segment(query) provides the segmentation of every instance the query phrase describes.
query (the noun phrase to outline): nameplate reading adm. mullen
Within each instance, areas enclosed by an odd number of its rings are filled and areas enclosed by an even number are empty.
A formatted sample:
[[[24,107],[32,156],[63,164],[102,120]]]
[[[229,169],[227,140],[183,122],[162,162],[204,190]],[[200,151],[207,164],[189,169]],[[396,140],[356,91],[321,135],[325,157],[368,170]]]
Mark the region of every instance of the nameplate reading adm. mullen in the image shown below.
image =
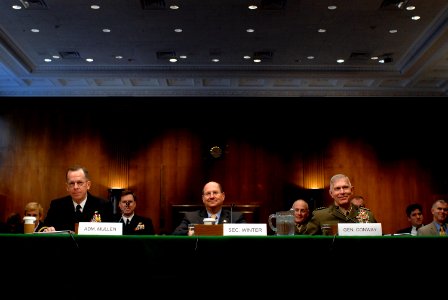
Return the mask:
[[[267,224],[265,223],[224,223],[223,230],[223,235],[226,236],[266,236],[267,234]]]
[[[123,224],[120,222],[115,223],[107,222],[80,222],[78,228],[78,235],[122,235],[123,233]]]

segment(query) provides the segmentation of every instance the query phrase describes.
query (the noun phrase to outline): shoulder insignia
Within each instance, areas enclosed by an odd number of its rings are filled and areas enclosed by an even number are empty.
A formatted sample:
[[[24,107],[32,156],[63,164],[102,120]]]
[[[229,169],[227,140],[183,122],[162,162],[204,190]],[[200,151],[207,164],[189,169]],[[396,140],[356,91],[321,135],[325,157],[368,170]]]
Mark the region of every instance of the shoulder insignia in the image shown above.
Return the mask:
[[[315,209],[315,211],[320,210],[327,208],[328,207],[323,206],[325,207],[320,207]]]

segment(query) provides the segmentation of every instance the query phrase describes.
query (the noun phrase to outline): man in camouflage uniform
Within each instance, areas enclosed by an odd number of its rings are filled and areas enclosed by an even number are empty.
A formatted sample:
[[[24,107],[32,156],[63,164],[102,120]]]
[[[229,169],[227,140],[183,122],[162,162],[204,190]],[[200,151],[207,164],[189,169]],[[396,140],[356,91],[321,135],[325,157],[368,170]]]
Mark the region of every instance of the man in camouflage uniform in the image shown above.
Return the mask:
[[[372,212],[368,209],[364,207],[359,207],[352,204],[350,198],[354,189],[348,177],[343,174],[335,174],[330,180],[330,185],[329,192],[334,201],[335,202],[328,207],[319,208],[313,211],[311,219],[307,227],[306,234],[313,235],[322,235],[323,233],[320,227],[324,224],[335,225],[338,223],[375,223],[377,222]]]

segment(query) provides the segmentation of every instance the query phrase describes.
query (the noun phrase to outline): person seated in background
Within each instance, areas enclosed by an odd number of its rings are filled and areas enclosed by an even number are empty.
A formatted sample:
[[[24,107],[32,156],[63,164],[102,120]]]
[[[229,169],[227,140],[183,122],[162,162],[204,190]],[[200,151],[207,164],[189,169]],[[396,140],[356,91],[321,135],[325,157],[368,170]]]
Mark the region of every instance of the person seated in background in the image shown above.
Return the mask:
[[[44,217],[43,208],[38,202],[30,202],[25,205],[24,212],[24,216],[31,216],[36,218],[34,232],[37,232],[45,230],[46,226],[45,226],[43,221]],[[25,232],[24,231],[24,225],[22,221],[20,228],[21,233]]]
[[[216,182],[212,181],[205,184],[202,191],[202,201],[204,205],[203,209],[191,212],[186,212],[180,224],[174,229],[173,235],[191,235],[195,233],[189,229],[189,224],[203,224],[204,218],[213,218],[217,220],[216,224],[231,223],[246,223],[243,214],[240,212],[230,212],[230,210],[224,209],[222,208],[225,198],[225,193],[220,184]]]
[[[118,205],[120,209],[121,213],[116,217],[118,222],[123,222],[123,235],[154,235],[154,229],[152,220],[150,218],[141,216],[136,214],[135,210],[137,206],[137,197],[133,191],[129,190],[122,191],[120,201]]]
[[[343,174],[335,174],[330,180],[330,185],[329,192],[334,201],[330,206],[319,208],[313,211],[311,219],[308,224],[305,234],[314,235],[323,235],[322,226],[324,224],[335,225],[338,223],[375,223],[377,222],[372,212],[368,209],[363,207],[359,207],[352,204],[350,198],[353,192],[354,188],[351,183],[349,178]]]
[[[417,235],[417,231],[420,227],[424,225],[423,222],[423,209],[421,205],[417,203],[415,203],[407,206],[405,212],[406,212],[407,218],[411,226],[399,230],[395,233],[403,234],[404,233],[408,233],[415,236]]]
[[[51,201],[44,223],[48,226],[44,231],[46,232],[58,230],[68,230],[75,231],[75,224],[81,222],[90,222],[95,218],[97,222],[99,217],[102,222],[109,222],[113,221],[113,207],[110,201],[94,196],[88,192],[91,186],[91,181],[87,169],[81,166],[71,166],[66,172],[66,189],[69,195]]]
[[[351,202],[353,204],[356,206],[361,207],[365,207],[365,201],[363,196],[359,195],[356,195],[352,197]]]
[[[445,200],[441,199],[435,201],[432,206],[431,211],[434,220],[430,223],[421,227],[417,231],[417,236],[446,236],[447,226],[446,221],[447,223],[448,209],[448,204]]]
[[[5,223],[4,230],[5,233],[23,233],[23,227],[21,227],[22,222],[22,218],[20,213],[16,212],[15,213],[11,213],[7,218]]]
[[[295,235],[301,235],[305,233],[309,219],[310,214],[309,213],[309,206],[308,204],[305,200],[301,199],[297,199],[293,204],[291,208],[294,212],[295,228]]]

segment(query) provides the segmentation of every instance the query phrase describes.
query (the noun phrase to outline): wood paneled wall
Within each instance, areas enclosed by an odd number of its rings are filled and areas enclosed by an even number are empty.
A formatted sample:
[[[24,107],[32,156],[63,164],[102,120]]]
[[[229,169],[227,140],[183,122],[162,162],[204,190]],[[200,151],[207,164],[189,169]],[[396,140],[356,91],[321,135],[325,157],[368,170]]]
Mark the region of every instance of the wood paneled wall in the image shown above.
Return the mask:
[[[204,183],[211,180],[219,181],[225,189],[227,203],[261,205],[261,222],[266,222],[270,213],[288,208],[294,200],[300,197],[314,200],[312,207],[329,204],[328,186],[330,177],[337,173],[346,173],[351,179],[356,193],[364,196],[386,233],[390,233],[408,225],[404,210],[409,203],[418,202],[425,206],[425,221],[431,221],[430,208],[433,200],[446,194],[444,169],[447,163],[438,135],[444,124],[431,123],[429,127],[433,132],[424,137],[414,136],[414,127],[396,125],[393,116],[382,116],[382,125],[373,130],[358,123],[353,108],[342,113],[334,109],[335,102],[292,103],[276,99],[262,100],[218,100],[214,101],[183,99],[90,99],[69,98],[61,100],[21,99],[6,99],[0,112],[0,216],[3,221],[12,212],[23,212],[23,208],[28,201],[39,201],[47,211],[51,199],[65,195],[65,170],[72,164],[82,164],[89,169],[93,183],[91,193],[107,198],[109,187],[117,185],[135,190],[139,198],[137,212],[152,218],[157,232],[163,234],[172,232],[171,204],[196,204],[201,202],[201,190]],[[323,189],[313,191],[304,189],[304,184],[314,181],[308,177],[317,175]],[[224,154],[219,158],[213,158],[208,151],[214,146],[220,146]],[[318,166],[316,173],[309,172],[310,166]],[[372,122],[367,118],[362,118],[361,122]],[[339,118],[352,120],[340,122]]]

